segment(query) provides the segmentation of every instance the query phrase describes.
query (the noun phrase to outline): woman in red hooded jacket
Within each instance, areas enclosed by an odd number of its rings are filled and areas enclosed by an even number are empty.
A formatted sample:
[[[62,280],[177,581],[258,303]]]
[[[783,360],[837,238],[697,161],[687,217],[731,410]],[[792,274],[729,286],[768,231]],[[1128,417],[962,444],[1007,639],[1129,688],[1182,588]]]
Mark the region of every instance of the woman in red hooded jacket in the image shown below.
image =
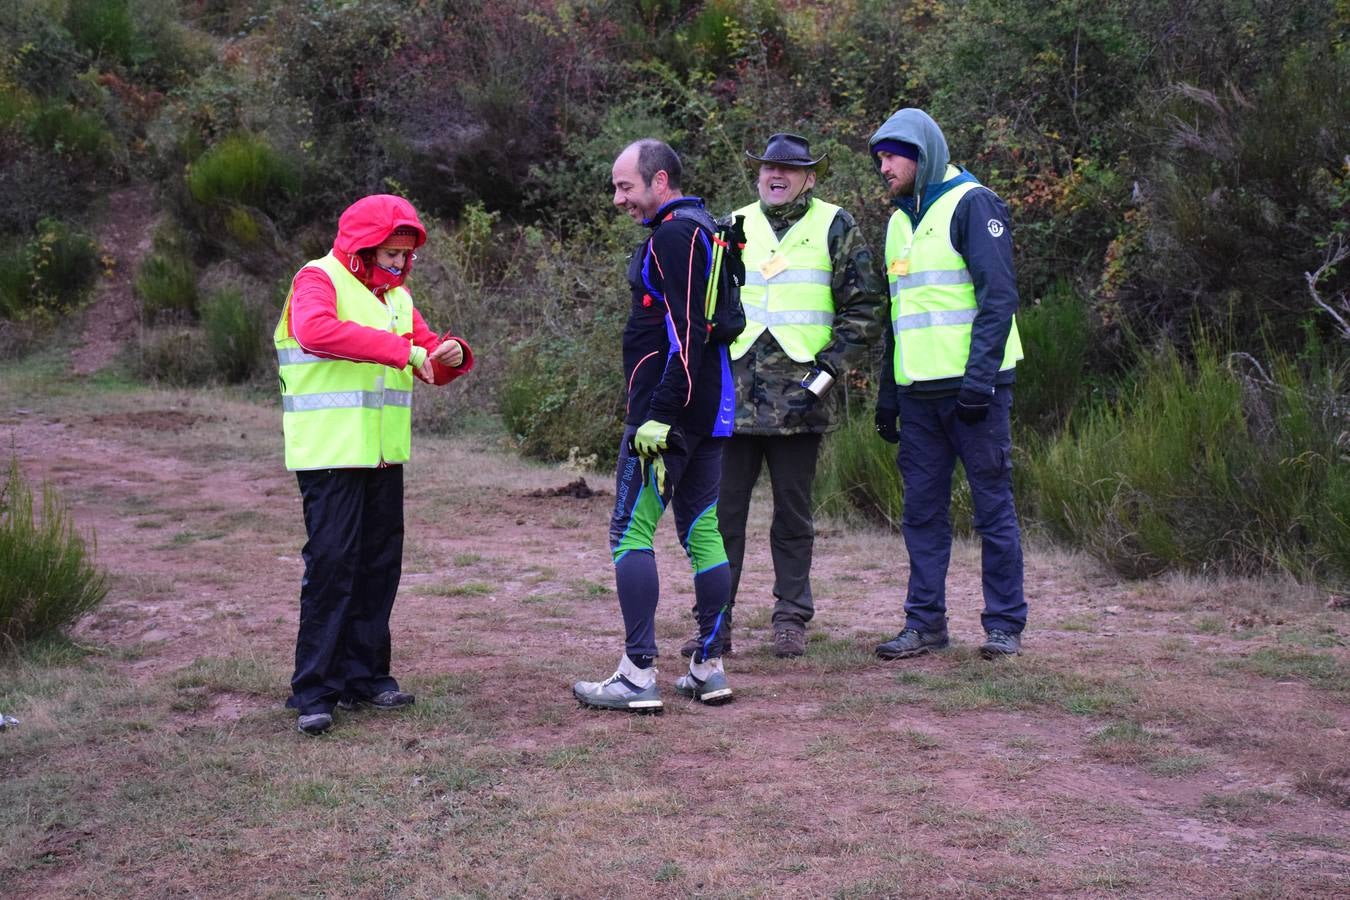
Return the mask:
[[[297,472],[307,534],[295,670],[287,705],[298,710],[300,731],[319,735],[331,727],[334,706],[396,709],[415,702],[390,674],[391,646],[389,620],[401,573],[403,533],[403,464],[410,453],[412,379],[443,385],[472,369],[473,355],[463,338],[431,332],[403,286],[427,233],[410,202],[394,195],[364,196],[342,213],[331,253],[304,266],[295,277],[275,333],[282,393],[287,467]]]

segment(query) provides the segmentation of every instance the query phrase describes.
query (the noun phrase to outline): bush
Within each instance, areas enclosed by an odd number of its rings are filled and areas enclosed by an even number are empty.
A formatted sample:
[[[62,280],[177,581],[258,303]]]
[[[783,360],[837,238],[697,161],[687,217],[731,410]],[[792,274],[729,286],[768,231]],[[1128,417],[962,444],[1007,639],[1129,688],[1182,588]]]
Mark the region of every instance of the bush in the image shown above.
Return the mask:
[[[0,251],[0,317],[43,322],[59,318],[78,308],[86,299],[99,270],[97,248],[92,239],[56,220],[45,219],[38,223],[37,233],[30,241],[14,244]]]
[[[1096,410],[1029,460],[1037,514],[1062,540],[1085,547],[1126,577],[1150,576],[1169,569],[1255,571],[1281,568],[1303,577],[1324,577],[1345,572],[1348,509],[1339,438],[1347,429],[1343,379],[1338,376],[1302,377],[1292,365],[1279,363],[1269,375],[1258,366],[1245,373],[1241,356],[1223,358],[1209,343],[1198,345],[1194,365],[1186,366],[1171,347],[1148,360],[1136,386],[1118,402]]]
[[[107,592],[106,576],[92,564],[91,551],[70,522],[67,508],[50,487],[44,488],[40,516],[35,514],[33,494],[20,475],[17,459],[12,460],[0,496],[0,638],[11,644],[51,635],[70,625],[102,602]]]
[[[94,163],[106,160],[110,155],[111,138],[100,117],[60,102],[49,102],[36,109],[28,120],[28,135],[37,145],[58,155],[71,155],[83,157]]]
[[[65,24],[76,44],[97,57],[107,57],[113,60],[127,62],[131,61],[136,47],[136,35],[128,0],[71,0],[67,10]]]
[[[1017,317],[1025,358],[1016,367],[1015,401],[1012,411],[1015,421],[1042,433],[1053,431],[1061,425],[1086,391],[1085,372],[1091,332],[1088,321],[1086,304],[1066,283],[1062,282],[1038,304],[1024,307]]]
[[[511,350],[500,398],[503,419],[524,453],[551,461],[594,455],[600,467],[614,464],[622,431],[624,391],[621,374],[621,320],[611,313],[597,316],[594,326],[581,335],[562,338],[538,334],[520,342]]]
[[[145,321],[152,324],[166,315],[191,318],[196,316],[198,302],[195,269],[191,260],[177,252],[157,249],[145,258],[136,276],[135,287],[142,300],[142,313]]]
[[[244,132],[229,137],[207,150],[190,168],[187,178],[189,192],[197,203],[209,206],[219,204],[241,204],[271,211],[279,208],[298,185],[298,178],[292,164],[277,153],[265,139]]]
[[[140,377],[146,380],[178,386],[199,386],[212,380],[215,372],[203,329],[181,325],[170,325],[144,329],[136,349],[135,369]]]
[[[247,304],[238,290],[227,289],[210,296],[203,306],[202,317],[206,347],[217,376],[230,384],[246,381],[262,367],[264,328],[260,313]]]
[[[901,525],[903,509],[903,487],[896,461],[896,447],[876,435],[873,417],[869,408],[865,413],[853,414],[839,430],[826,437],[821,453],[813,494],[814,503],[821,511],[844,520],[884,525],[898,531]],[[954,474],[950,514],[954,533],[965,536],[972,533],[973,510],[969,488],[959,461]]]

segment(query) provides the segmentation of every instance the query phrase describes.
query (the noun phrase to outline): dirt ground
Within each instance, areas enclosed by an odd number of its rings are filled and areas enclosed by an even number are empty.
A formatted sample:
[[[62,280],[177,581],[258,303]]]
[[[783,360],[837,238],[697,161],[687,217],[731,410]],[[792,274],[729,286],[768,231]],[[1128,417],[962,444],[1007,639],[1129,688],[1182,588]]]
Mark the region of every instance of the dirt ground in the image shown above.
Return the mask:
[[[899,664],[875,661],[870,648],[899,628],[906,557],[899,536],[821,522],[813,576],[819,611],[806,658],[780,661],[766,651],[772,580],[767,544],[767,496],[757,501],[728,672],[737,697],[727,706],[705,709],[674,694],[692,598],[688,569],[668,523],[660,534],[663,717],[637,717],[578,709],[569,683],[610,674],[623,646],[605,533],[613,486],[604,475],[585,475],[592,497],[564,489],[578,474],[520,462],[493,437],[418,438],[408,474],[408,535],[401,595],[394,612],[395,672],[420,698],[416,714],[348,713],[324,739],[301,737],[283,704],[296,625],[302,522],[294,477],[283,470],[275,407],[216,395],[70,385],[55,392],[17,375],[0,379],[0,435],[29,479],[58,487],[112,579],[107,602],[78,626],[77,640],[99,651],[82,669],[138,727],[109,732],[67,692],[41,693],[42,669],[4,668],[13,710],[25,723],[0,735],[0,778],[11,779],[10,837],[0,843],[0,892],[15,896],[293,896],[959,896],[1330,897],[1350,894],[1350,614],[1323,593],[1286,582],[1182,579],[1123,584],[1087,560],[1030,539],[1025,563],[1031,618],[1024,658],[992,665],[978,659],[978,546],[960,543],[948,586],[955,650]],[[42,792],[58,779],[65,806]]]

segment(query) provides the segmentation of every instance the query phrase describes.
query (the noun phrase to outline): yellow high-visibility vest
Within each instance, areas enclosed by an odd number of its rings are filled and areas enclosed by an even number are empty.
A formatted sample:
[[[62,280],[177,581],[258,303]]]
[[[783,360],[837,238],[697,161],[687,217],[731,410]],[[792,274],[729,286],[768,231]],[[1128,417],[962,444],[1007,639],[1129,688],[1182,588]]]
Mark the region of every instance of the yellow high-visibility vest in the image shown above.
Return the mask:
[[[835,310],[831,286],[833,272],[827,234],[839,207],[814,198],[805,215],[791,226],[780,242],[757,202],[736,211],[733,215],[745,215],[746,244],[743,255],[747,277],[740,294],[746,317],[746,328],[730,346],[731,359],[740,359],[766,328],[792,360],[808,364],[831,341]]]
[[[286,467],[291,470],[376,467],[383,463],[403,463],[410,459],[412,368],[398,369],[376,363],[328,359],[306,353],[289,333],[287,323],[291,297],[288,293],[274,336],[281,386]],[[335,285],[337,318],[398,334],[407,334],[413,330],[413,306],[410,294],[401,286],[388,290],[383,303],[332,254],[305,264],[323,270]]]
[[[951,245],[950,225],[959,200],[980,184],[968,181],[947,191],[925,212],[916,235],[908,214],[899,209],[890,218],[886,241],[886,257],[895,348],[893,358],[894,379],[898,385],[964,376],[977,306],[972,278],[964,259]],[[1013,319],[1000,370],[1012,369],[1023,356],[1017,324]],[[953,178],[960,171],[949,165],[946,178]]]

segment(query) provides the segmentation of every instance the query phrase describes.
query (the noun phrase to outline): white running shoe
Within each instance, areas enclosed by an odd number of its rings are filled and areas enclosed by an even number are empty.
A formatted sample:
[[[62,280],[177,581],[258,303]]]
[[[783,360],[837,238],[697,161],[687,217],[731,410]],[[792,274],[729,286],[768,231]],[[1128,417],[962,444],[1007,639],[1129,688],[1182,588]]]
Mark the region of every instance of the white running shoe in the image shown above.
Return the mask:
[[[675,687],[678,693],[707,704],[719,704],[732,699],[732,692],[723,669],[722,659],[718,657],[701,663],[696,663],[691,660],[689,672],[677,679]]]
[[[640,712],[658,712],[664,709],[656,679],[657,670],[653,667],[640,669],[624,654],[621,658],[616,672],[607,679],[600,682],[577,681],[573,687],[573,694],[580,703],[590,707]]]

